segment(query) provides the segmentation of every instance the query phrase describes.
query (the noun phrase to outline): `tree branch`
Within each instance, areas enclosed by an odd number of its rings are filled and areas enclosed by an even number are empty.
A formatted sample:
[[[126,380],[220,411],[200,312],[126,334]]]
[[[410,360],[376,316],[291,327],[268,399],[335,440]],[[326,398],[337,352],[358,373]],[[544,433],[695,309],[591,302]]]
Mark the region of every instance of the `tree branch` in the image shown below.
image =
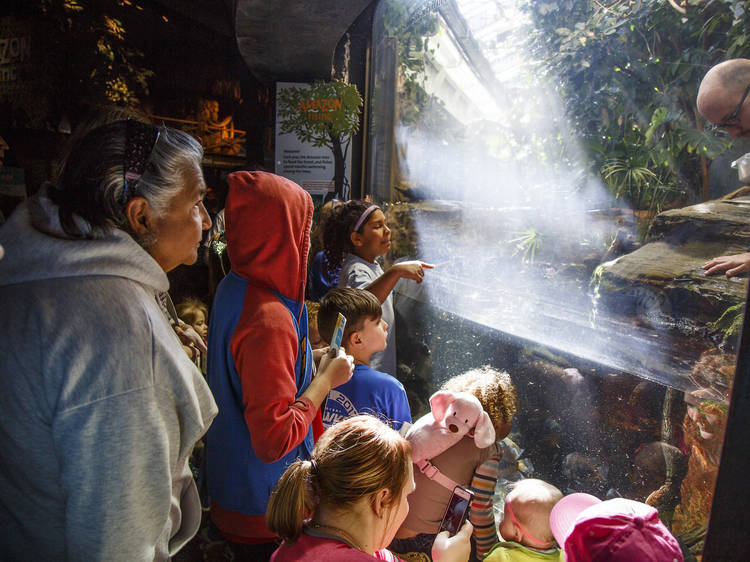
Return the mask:
[[[682,14],[685,15],[687,12],[686,8],[677,4],[675,0],[668,0],[669,4],[677,11]]]

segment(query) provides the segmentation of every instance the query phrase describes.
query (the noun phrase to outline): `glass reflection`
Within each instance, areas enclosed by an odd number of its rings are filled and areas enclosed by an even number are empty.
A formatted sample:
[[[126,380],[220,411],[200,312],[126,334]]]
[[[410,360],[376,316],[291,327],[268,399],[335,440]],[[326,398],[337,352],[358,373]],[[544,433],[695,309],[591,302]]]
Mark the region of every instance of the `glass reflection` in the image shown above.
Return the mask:
[[[518,389],[521,407],[504,448],[495,508],[501,509],[507,481],[531,476],[549,481],[565,492],[587,492],[602,498],[622,496],[652,504],[682,543],[686,555],[701,556],[724,434],[739,326],[743,313],[747,279],[705,278],[700,268],[705,259],[741,243],[734,229],[719,230],[706,217],[725,216],[730,224],[747,224],[747,203],[744,199],[696,202],[670,194],[651,207],[639,195],[631,209],[611,188],[617,169],[594,166],[576,128],[565,119],[568,113],[544,60],[532,60],[526,39],[531,21],[519,2],[468,0],[421,2],[385,0],[378,6],[373,33],[372,108],[369,126],[368,181],[375,198],[389,204],[386,217],[393,233],[390,260],[420,258],[438,266],[422,285],[402,284],[396,288],[399,377],[406,386],[415,419],[427,411],[427,397],[448,377],[485,363],[509,371]],[[617,119],[616,109],[603,104],[607,119]],[[644,164],[642,174],[657,173]]]

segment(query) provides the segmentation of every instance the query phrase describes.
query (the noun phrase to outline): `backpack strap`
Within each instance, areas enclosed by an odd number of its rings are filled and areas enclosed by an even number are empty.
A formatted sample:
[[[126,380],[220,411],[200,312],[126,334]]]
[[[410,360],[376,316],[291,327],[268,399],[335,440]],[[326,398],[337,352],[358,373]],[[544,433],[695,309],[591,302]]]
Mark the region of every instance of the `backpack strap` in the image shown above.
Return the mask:
[[[431,464],[428,460],[424,459],[414,463],[423,475],[448,489],[452,492],[458,484],[440,472],[438,468]],[[404,421],[399,431],[402,437],[405,437],[409,429],[413,424]]]
[[[438,468],[432,465],[427,459],[414,463],[420,471],[422,473],[428,478],[435,481],[435,482],[448,489],[452,492],[458,484],[457,483],[440,472]]]

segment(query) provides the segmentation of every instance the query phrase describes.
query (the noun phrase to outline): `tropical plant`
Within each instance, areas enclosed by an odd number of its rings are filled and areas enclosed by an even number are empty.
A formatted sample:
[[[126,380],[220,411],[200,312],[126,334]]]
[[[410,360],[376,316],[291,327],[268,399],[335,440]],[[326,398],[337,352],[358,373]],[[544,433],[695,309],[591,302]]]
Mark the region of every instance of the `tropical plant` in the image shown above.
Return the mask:
[[[396,41],[397,57],[397,64],[399,75],[398,102],[399,110],[399,122],[405,125],[429,125],[422,122],[421,117],[429,106],[429,115],[441,114],[447,118],[444,111],[440,113],[439,100],[427,93],[424,87],[424,76],[426,61],[431,52],[429,38],[435,35],[439,28],[439,19],[437,13],[437,4],[433,2],[416,2],[408,8],[402,0],[385,0],[382,7],[383,17],[379,19],[383,24],[382,34]]]
[[[47,54],[40,58],[39,67],[35,69],[35,74],[44,77],[30,96],[16,102],[30,117],[29,125],[39,126],[47,122],[57,123],[64,113],[74,123],[77,116],[107,104],[135,106],[149,93],[149,82],[154,73],[147,64],[144,53],[133,46],[124,23],[130,17],[136,17],[141,9],[136,3],[123,0],[96,1],[92,0],[30,0],[18,4],[13,17],[33,19],[38,32],[37,38]],[[39,108],[45,105],[44,99],[52,99],[49,114],[40,114]]]
[[[658,191],[659,187],[659,177],[642,163],[630,158],[621,159],[616,158],[606,162],[601,168],[602,174],[613,194],[618,198],[625,197],[630,200],[635,208],[639,208],[643,199],[651,190]],[[651,198],[652,205],[655,200]]]
[[[520,234],[508,242],[512,244],[517,244],[512,255],[515,256],[520,254],[523,262],[533,263],[535,258],[536,252],[542,247],[542,235],[540,231],[533,227],[516,234]]]
[[[723,59],[750,55],[750,25],[748,0],[692,0],[688,2],[571,0],[547,1],[525,0],[524,9],[533,21],[531,48],[543,62],[537,70],[548,78],[566,102],[568,117],[585,140],[589,155],[612,191],[625,197],[639,207],[658,208],[666,201],[679,195],[688,200],[702,200],[708,197],[708,160],[723,152],[730,145],[727,141],[704,131],[704,123],[695,106],[695,95],[702,76],[709,67]]]

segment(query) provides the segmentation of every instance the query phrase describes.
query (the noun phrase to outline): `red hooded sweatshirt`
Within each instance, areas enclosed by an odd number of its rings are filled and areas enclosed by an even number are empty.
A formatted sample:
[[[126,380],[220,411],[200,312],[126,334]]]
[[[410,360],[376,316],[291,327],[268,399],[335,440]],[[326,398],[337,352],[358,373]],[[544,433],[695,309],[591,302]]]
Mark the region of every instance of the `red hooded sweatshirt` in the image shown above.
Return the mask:
[[[229,190],[225,210],[227,247],[232,269],[219,285],[213,305],[210,326],[207,377],[219,407],[219,414],[207,434],[206,472],[214,522],[229,540],[248,543],[267,542],[275,538],[265,525],[265,510],[270,492],[287,466],[297,458],[308,458],[312,447],[311,424],[318,410],[310,400],[299,398],[311,381],[312,357],[307,337],[307,319],[304,297],[309,236],[313,207],[310,195],[290,180],[266,172],[236,172],[228,176]]]

